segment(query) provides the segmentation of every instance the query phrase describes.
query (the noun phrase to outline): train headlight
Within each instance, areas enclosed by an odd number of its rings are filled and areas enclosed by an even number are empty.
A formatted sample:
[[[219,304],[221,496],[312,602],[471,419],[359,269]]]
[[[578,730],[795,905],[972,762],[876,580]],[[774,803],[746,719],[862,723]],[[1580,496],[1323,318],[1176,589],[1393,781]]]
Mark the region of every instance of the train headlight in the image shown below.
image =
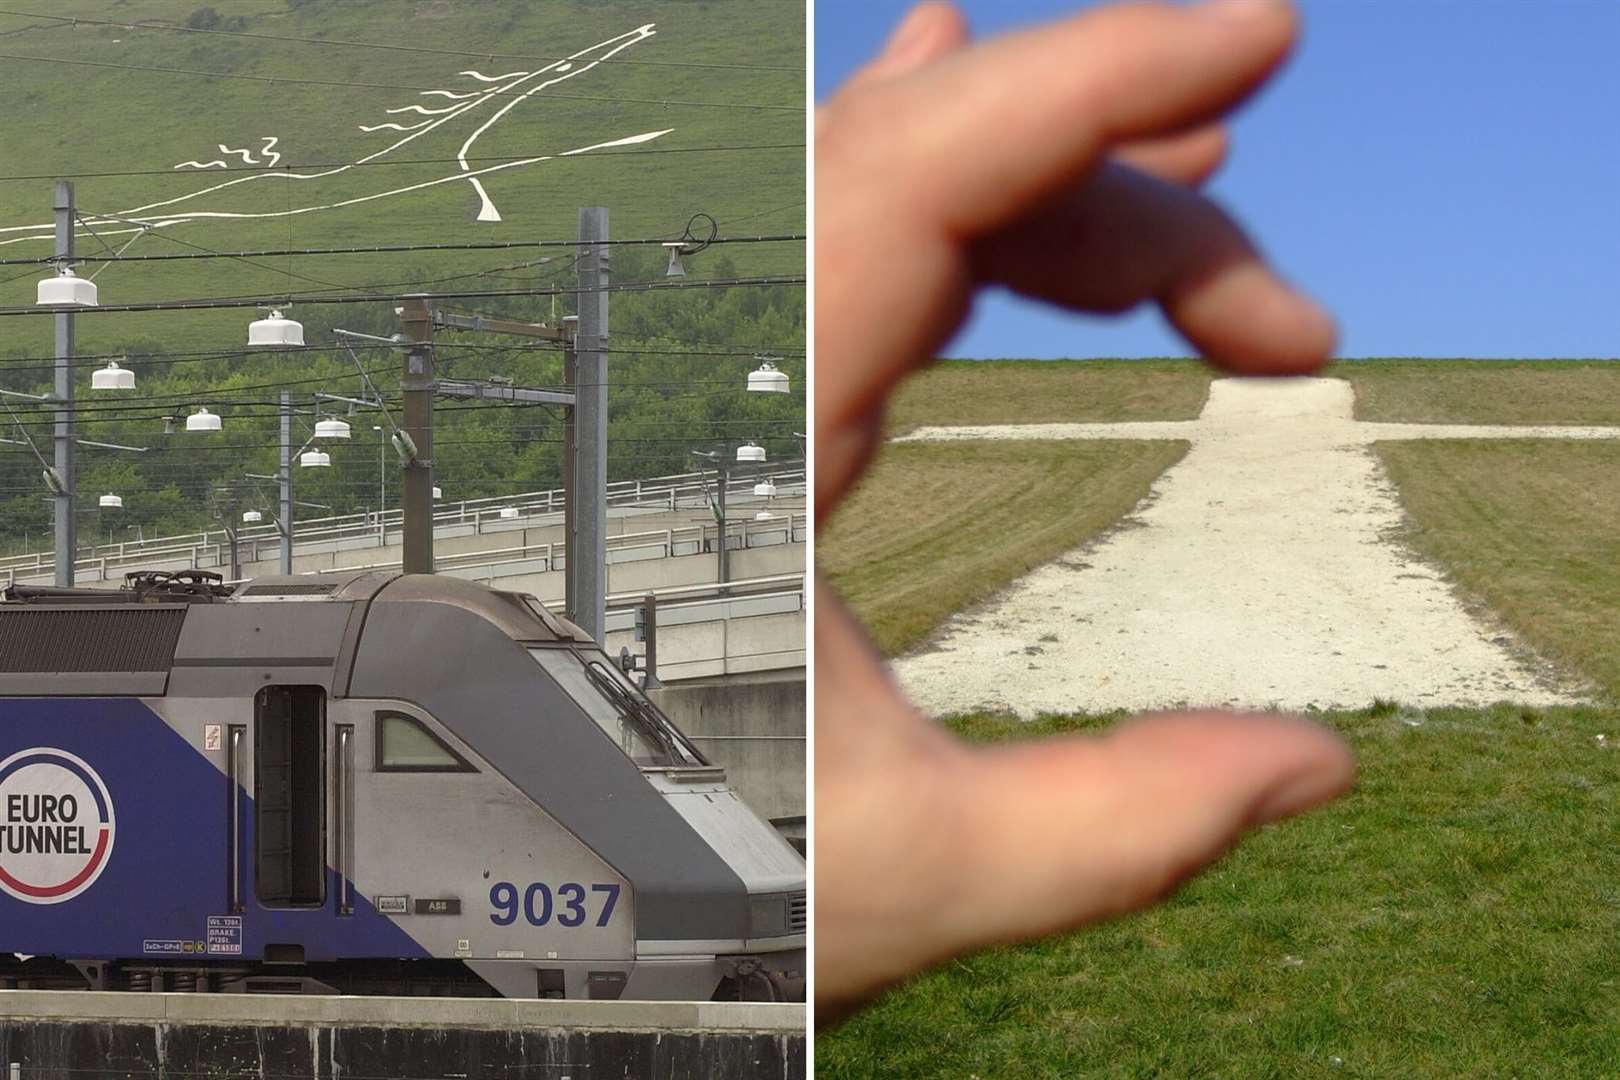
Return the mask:
[[[784,897],[766,897],[751,899],[750,928],[750,937],[780,936],[787,933],[787,903]]]

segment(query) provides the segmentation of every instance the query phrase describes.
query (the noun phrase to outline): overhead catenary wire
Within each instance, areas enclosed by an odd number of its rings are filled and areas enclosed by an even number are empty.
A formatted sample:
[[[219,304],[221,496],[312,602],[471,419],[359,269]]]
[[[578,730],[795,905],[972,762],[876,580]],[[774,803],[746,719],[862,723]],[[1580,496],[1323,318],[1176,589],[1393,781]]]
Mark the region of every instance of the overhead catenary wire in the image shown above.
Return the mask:
[[[70,415],[86,423],[113,423],[149,420],[190,405],[215,407],[233,410],[232,415],[268,417],[276,415],[281,406],[280,401],[259,397],[232,397],[227,395],[243,391],[282,389],[295,385],[327,385],[331,380],[322,377],[215,391],[178,390],[150,399],[134,402],[77,403],[65,408],[49,400],[8,402],[19,416],[44,422],[61,415]],[[555,408],[555,403],[483,399],[467,404],[444,404],[436,406],[435,413],[448,413],[468,409],[490,412],[513,408]],[[735,396],[730,390],[708,391],[693,390],[683,394],[664,395],[665,401],[710,400]],[[327,412],[346,411],[346,405],[329,403],[310,394],[295,401],[295,407],[305,412],[318,408]],[[648,421],[626,420],[624,424],[701,424],[707,422],[707,416],[677,421]],[[396,406],[402,403],[398,389],[391,389],[380,398],[382,405]],[[762,418],[758,422],[790,422],[781,418]],[[735,418],[741,423],[756,422],[750,418]]]
[[[412,299],[433,301],[506,297],[537,297],[574,295],[584,292],[633,292],[744,287],[764,287],[807,284],[804,274],[716,279],[614,282],[591,289],[578,286],[427,293],[362,294],[339,296],[309,296],[302,299],[303,304],[353,304],[382,301],[397,302]],[[140,302],[72,308],[74,314],[221,309],[267,306],[280,303],[288,294],[263,295]],[[62,309],[29,305],[0,307],[0,316],[34,316],[59,314]]]
[[[160,253],[123,256],[80,254],[69,257],[50,255],[15,258],[0,258],[0,266],[78,263],[129,263],[211,259],[265,258],[287,256],[317,256],[448,251],[468,251],[580,246],[578,239],[483,242],[427,243],[313,248],[287,248],[228,251],[217,250],[158,231],[163,239],[204,249],[197,252]],[[736,237],[718,237],[710,241],[709,245],[795,242],[807,240],[807,233],[794,233]],[[652,238],[614,239],[599,241],[600,246],[658,246],[668,241],[667,236]],[[93,220],[104,215],[86,212],[79,216]]]
[[[343,39],[313,38],[194,27],[151,21],[131,22],[0,9],[0,15],[51,20],[63,23],[108,26],[132,31],[155,30],[321,46],[355,48],[437,55],[509,60],[553,62],[566,60],[570,57],[414,46]],[[802,66],[780,65],[756,65],[691,61],[664,61],[612,57],[595,62],[602,64],[723,70],[755,70],[802,74]]]

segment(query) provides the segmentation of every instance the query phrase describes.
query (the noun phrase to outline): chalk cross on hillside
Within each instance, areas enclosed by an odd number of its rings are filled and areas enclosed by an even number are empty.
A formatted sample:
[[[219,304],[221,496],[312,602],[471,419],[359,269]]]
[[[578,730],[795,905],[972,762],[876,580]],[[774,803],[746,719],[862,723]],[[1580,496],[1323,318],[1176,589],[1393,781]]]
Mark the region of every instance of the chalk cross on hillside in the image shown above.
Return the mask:
[[[1467,611],[1438,573],[1393,539],[1404,518],[1395,492],[1370,448],[1378,440],[1539,438],[1620,439],[1620,427],[1441,425],[1356,421],[1350,384],[1338,379],[1224,380],[1214,381],[1206,407],[1196,421],[1005,425],[918,429],[896,442],[990,439],[1173,439],[1191,442],[1186,457],[1162,475],[1128,527],[1026,576],[984,607],[954,617],[925,651],[895,661],[895,672],[915,701],[933,715],[984,708],[1020,713],[1210,705],[1234,707],[1361,707],[1378,697],[1418,705],[1481,705],[1500,700],[1546,705],[1581,700],[1505,633]]]

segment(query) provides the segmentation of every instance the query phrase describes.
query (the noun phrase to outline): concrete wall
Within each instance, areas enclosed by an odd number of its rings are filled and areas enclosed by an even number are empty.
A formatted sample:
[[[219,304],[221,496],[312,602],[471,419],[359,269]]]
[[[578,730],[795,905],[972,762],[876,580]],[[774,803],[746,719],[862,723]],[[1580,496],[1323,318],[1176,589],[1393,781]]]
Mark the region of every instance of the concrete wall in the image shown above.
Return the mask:
[[[807,1076],[803,1005],[504,1000],[0,991],[0,1078],[14,1062],[22,1080],[115,1076],[132,1078],[267,1077],[290,1080],[347,1077],[532,1077],[552,1080],[612,1077],[670,1080],[799,1080]]]
[[[802,817],[806,812],[806,685],[802,670],[797,678],[747,682],[731,681],[714,685],[678,686],[653,691],[650,696],[711,759],[726,767],[729,781],[738,789],[745,802],[766,819]]]

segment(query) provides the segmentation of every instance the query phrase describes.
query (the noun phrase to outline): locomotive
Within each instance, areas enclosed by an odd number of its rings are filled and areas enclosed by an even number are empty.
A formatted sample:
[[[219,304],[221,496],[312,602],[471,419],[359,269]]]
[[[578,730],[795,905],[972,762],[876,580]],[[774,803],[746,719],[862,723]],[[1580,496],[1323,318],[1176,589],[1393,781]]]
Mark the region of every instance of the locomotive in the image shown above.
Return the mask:
[[[451,577],[375,572],[258,578],[231,589],[204,572],[141,573],[114,591],[11,586],[0,605],[0,986],[228,992],[445,994],[565,998],[803,1000],[805,961],[805,863],[797,852],[744,804],[715,767],[584,632],[533,598]]]

